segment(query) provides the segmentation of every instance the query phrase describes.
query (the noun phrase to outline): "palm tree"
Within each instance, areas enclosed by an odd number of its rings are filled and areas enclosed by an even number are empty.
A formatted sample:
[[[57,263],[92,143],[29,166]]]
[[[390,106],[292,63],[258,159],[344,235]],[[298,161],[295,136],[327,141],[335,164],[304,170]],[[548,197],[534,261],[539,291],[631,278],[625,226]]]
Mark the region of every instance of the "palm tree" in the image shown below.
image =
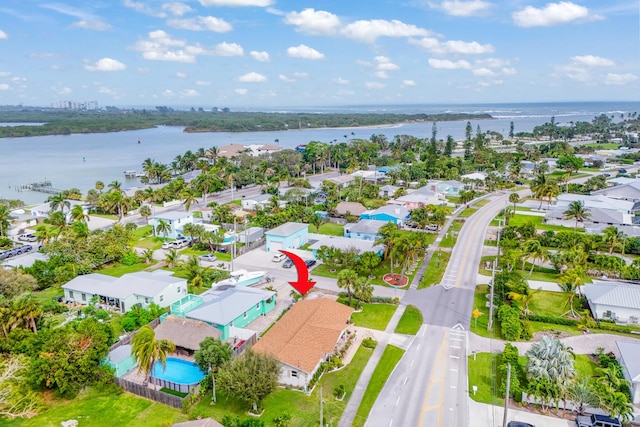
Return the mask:
[[[9,226],[10,224],[10,213],[9,209],[6,205],[0,204],[0,236],[4,236],[7,235]]]
[[[116,180],[113,180],[108,186],[111,190],[115,190],[122,193],[125,191],[122,188],[122,183]]]
[[[340,289],[345,289],[348,295],[348,305],[351,306],[352,292],[354,290],[354,286],[358,278],[358,276],[356,272],[350,269],[345,269],[338,272],[338,277],[337,284]]]
[[[512,203],[513,203],[513,211],[515,215],[516,208],[516,204],[520,202],[520,197],[517,192],[516,194],[515,192],[509,195],[509,202]]]
[[[624,423],[631,421],[633,418],[633,414],[634,408],[632,404],[629,400],[626,394],[618,391],[613,391],[602,396],[600,403],[603,408],[607,410],[612,418],[620,418]]]
[[[95,185],[95,189],[101,194],[105,186],[103,182],[101,181],[96,181]]]
[[[575,224],[574,231],[577,230],[577,225],[579,221],[581,222],[590,217],[589,208],[586,208],[583,201],[575,200],[570,203],[567,210],[563,212],[565,219],[575,219]]]
[[[168,233],[170,233],[172,229],[170,224],[166,221],[162,219],[158,219],[155,228],[155,232],[163,234],[166,239],[168,235]]]
[[[149,223],[149,217],[152,216],[152,212],[151,208],[147,205],[144,205],[140,207],[139,212],[141,216],[145,218],[147,226]]]
[[[561,384],[566,383],[575,376],[573,353],[572,348],[565,345],[556,338],[549,335],[543,335],[541,341],[534,342],[526,353],[528,360],[526,368],[528,377],[539,380],[542,379],[548,379],[554,384]]]
[[[183,199],[183,204],[185,207],[185,211],[189,211],[190,208],[193,203],[197,204],[198,203],[195,190],[191,187],[187,187],[182,191],[181,196],[184,200]]]
[[[380,228],[378,234],[381,237],[373,243],[376,245],[381,244],[385,244],[385,250],[383,255],[383,259],[390,258],[390,262],[391,274],[393,274],[393,248],[397,240],[399,235],[397,226],[392,222],[390,222]]]
[[[145,249],[142,254],[142,258],[144,259],[146,264],[150,264],[153,259],[153,250],[151,249]]]
[[[168,268],[172,268],[178,263],[179,259],[179,255],[176,249],[171,248],[167,253],[165,259]]]
[[[588,406],[596,406],[600,403],[598,397],[595,392],[588,376],[581,376],[576,378],[575,378],[567,388],[566,395],[567,400],[572,403],[574,410],[580,415],[582,415]]]
[[[613,226],[609,226],[603,230],[603,236],[602,238],[603,242],[609,250],[609,254],[611,255],[616,247],[620,245],[621,241],[624,241],[625,237],[625,234],[617,229],[617,227]]]
[[[526,242],[525,245],[524,252],[528,258],[533,258],[534,262],[531,267],[529,274],[529,277],[532,273],[535,265],[535,261],[539,259],[540,264],[549,258],[548,253],[541,244],[539,240],[535,239],[531,239]]]
[[[533,291],[527,287],[523,293],[519,293],[514,291],[508,292],[508,297],[517,302],[523,304],[523,313],[526,315],[530,314],[529,305],[535,294],[541,291],[543,288],[539,288]]]
[[[22,325],[23,327],[30,328],[35,333],[37,333],[37,329],[36,320],[42,316],[43,312],[41,304],[34,293],[27,293],[18,297],[11,302],[11,309],[13,313],[13,316],[18,325]]]
[[[67,200],[66,200],[63,194],[55,194],[49,198],[49,205],[51,210],[54,211],[60,209],[63,214],[65,209],[65,208],[70,209],[71,203]]]
[[[579,292],[580,288],[584,283],[584,277],[578,270],[574,269],[569,269],[560,276],[558,280],[558,285],[567,296],[567,300],[566,304],[568,304],[571,312],[572,316],[576,317],[575,311],[573,305],[573,301],[577,295],[577,292]]]
[[[79,222],[86,223],[91,220],[90,219],[89,215],[85,214],[83,207],[80,205],[75,205],[71,210],[70,214],[71,218],[74,222]]]
[[[175,351],[175,343],[165,339],[157,340],[153,328],[148,325],[143,325],[132,339],[132,354],[136,360],[138,365],[138,372],[143,373],[148,382],[153,371],[156,361],[160,361],[163,369],[166,370],[166,361],[167,355]]]

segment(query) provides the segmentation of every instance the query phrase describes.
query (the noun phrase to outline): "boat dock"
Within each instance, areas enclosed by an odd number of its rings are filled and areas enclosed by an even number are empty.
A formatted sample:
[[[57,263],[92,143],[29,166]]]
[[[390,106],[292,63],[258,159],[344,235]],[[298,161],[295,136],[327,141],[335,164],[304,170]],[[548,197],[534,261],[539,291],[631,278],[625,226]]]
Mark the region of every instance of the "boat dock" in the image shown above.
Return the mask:
[[[28,191],[33,191],[50,194],[59,194],[64,190],[57,189],[52,187],[51,181],[45,180],[46,181],[35,182],[27,184],[20,185],[15,187],[15,191],[19,192]]]

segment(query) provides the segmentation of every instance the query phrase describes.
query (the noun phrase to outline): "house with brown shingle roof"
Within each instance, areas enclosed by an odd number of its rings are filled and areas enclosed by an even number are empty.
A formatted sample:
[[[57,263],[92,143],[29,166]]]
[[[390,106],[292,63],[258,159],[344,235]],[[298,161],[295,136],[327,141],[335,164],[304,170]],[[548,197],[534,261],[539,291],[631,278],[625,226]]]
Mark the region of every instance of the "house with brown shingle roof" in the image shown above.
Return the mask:
[[[358,202],[341,202],[336,205],[335,210],[336,215],[340,216],[351,215],[355,216],[359,216],[368,209],[365,206]]]
[[[326,298],[299,300],[253,347],[254,351],[272,355],[280,361],[281,367],[279,383],[301,388],[306,388],[320,364],[332,355],[337,345],[343,340],[353,308],[347,306]]]

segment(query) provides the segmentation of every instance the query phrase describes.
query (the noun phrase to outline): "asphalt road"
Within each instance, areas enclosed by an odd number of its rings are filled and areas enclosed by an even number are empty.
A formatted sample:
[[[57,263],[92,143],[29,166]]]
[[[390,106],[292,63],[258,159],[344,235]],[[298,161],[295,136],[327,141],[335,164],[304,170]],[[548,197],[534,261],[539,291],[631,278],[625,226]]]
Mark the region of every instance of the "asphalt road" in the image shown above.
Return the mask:
[[[416,305],[423,314],[424,324],[412,343],[385,384],[368,417],[367,426],[372,427],[414,426],[427,427],[443,426],[466,427],[472,424],[468,418],[467,331],[469,327],[478,268],[487,227],[500,210],[504,208],[508,195],[500,194],[467,219],[460,232],[441,284],[422,290],[408,290],[401,303]]]

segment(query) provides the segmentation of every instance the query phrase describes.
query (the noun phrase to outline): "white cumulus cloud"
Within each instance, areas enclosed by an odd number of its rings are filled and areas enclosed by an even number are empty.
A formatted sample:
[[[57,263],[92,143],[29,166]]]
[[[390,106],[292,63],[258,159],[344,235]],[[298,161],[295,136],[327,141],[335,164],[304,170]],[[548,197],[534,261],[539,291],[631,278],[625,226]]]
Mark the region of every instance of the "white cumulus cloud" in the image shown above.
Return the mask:
[[[237,81],[244,82],[256,83],[263,82],[267,81],[267,77],[261,74],[254,72],[249,72],[237,78]]]
[[[260,62],[268,62],[270,61],[270,57],[268,52],[264,51],[251,51],[250,54],[251,57]]]
[[[181,16],[194,10],[191,7],[184,3],[178,2],[167,2],[162,5],[161,8],[163,11],[167,11],[171,14],[175,16]]]
[[[470,63],[464,60],[453,61],[444,59],[439,59],[431,58],[427,61],[431,67],[437,69],[445,69],[449,70],[460,69],[470,69],[471,67]]]
[[[438,9],[449,15],[456,16],[477,16],[486,14],[492,6],[492,3],[479,0],[464,1],[458,0],[450,0],[448,1],[443,1],[439,4],[429,3],[430,8]]]
[[[350,84],[350,81],[346,79],[339,77],[333,79],[333,82],[342,85],[346,85]]]
[[[4,83],[2,84],[0,84],[0,90],[9,90],[10,88],[10,86],[8,84]]]
[[[603,66],[607,67],[610,66],[614,66],[615,64],[614,62],[608,59],[597,56],[591,55],[586,55],[582,56],[574,56],[570,59],[575,63],[588,66]]]
[[[290,57],[306,59],[315,60],[324,59],[325,55],[310,47],[303,44],[293,47],[289,47],[287,50],[287,55]]]
[[[420,39],[409,39],[410,43],[418,46],[427,51],[438,54],[462,54],[467,55],[492,53],[496,50],[491,44],[481,44],[475,41],[468,42],[457,40],[453,40],[442,42],[432,37],[427,37]]]
[[[297,31],[303,32],[308,34],[317,35],[334,35],[340,25],[340,20],[336,15],[326,11],[318,10],[311,8],[307,8],[300,12],[290,12],[286,14],[284,21],[287,24],[295,26]]]
[[[264,7],[269,6],[274,2],[271,0],[199,0],[200,4],[206,7],[213,6],[225,6],[238,7],[253,6]]]
[[[217,56],[243,56],[244,54],[243,48],[239,44],[233,43],[222,42],[215,46],[213,50],[209,53],[212,55]]]
[[[234,90],[235,93],[239,95],[246,95],[248,92],[248,90],[244,88],[238,88]]]
[[[365,82],[365,86],[369,89],[381,89],[387,86],[379,82]]]
[[[629,73],[624,74],[608,73],[605,79],[605,84],[610,85],[624,85],[632,82],[638,79],[636,75]]]
[[[195,31],[211,31],[221,33],[229,32],[233,29],[232,25],[223,19],[210,16],[200,16],[195,18],[183,19],[168,19],[166,24],[174,28]]]
[[[556,3],[548,3],[542,8],[538,8],[531,6],[526,6],[523,10],[512,13],[512,17],[516,25],[522,27],[549,26],[564,24],[578,20],[585,20],[589,18],[596,19],[600,18],[596,16],[590,16],[589,8],[567,1],[563,1]]]
[[[211,82],[209,81],[203,81],[199,80],[195,82],[196,85],[201,86],[210,86],[211,84]]]
[[[137,12],[151,16],[162,18],[166,17],[166,13],[159,11],[155,9],[143,2],[138,2],[130,0],[123,0],[122,3],[125,7],[131,8]]]
[[[1,30],[0,31],[0,39],[8,39],[8,37],[7,33]]]
[[[177,78],[181,78],[182,79],[187,78],[187,73],[183,72],[177,72],[176,75]]]
[[[402,81],[401,87],[412,87],[416,85],[416,82],[412,80],[407,80],[409,79]]]
[[[377,65],[376,64],[376,69],[380,71],[391,71],[400,69],[400,67],[392,62],[390,58],[383,56],[376,56],[374,59]]]
[[[341,34],[347,37],[361,42],[370,43],[375,42],[378,37],[400,37],[427,36],[432,35],[430,31],[411,24],[407,24],[398,20],[387,20],[378,19],[374,20],[358,20],[347,25],[341,30]]]
[[[84,68],[89,71],[121,71],[126,69],[126,65],[119,61],[111,58],[103,58],[92,64],[85,64]]]
[[[180,94],[184,97],[199,97],[200,95],[196,90],[192,89],[186,89],[182,91],[181,92]]]
[[[482,67],[484,68],[478,68],[473,70],[472,73],[477,76],[488,77],[494,76],[495,74],[492,70]]]

